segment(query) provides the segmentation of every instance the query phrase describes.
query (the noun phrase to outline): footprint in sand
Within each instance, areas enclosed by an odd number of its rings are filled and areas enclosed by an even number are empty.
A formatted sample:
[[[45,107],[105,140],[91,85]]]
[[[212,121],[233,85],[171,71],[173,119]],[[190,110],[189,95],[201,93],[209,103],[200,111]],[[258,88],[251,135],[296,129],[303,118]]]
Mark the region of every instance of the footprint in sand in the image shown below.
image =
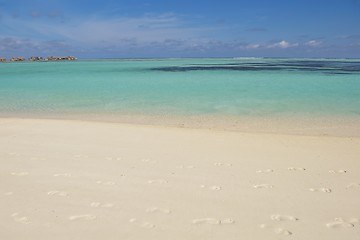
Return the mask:
[[[114,204],[110,203],[103,203],[97,202],[93,202],[89,205],[92,207],[101,208],[110,208],[114,207]]]
[[[288,230],[281,227],[275,227],[264,224],[262,224],[261,223],[260,228],[264,229],[268,229],[272,230],[275,234],[286,236],[289,236],[293,234],[293,233]]]
[[[272,169],[265,169],[263,170],[257,170],[256,173],[271,173],[275,171]]]
[[[69,173],[57,173],[52,176],[56,177],[71,177],[71,174]]]
[[[11,175],[16,176],[26,176],[30,174],[27,172],[11,172]]]
[[[215,186],[210,186],[209,189],[214,191],[218,191],[222,190],[222,187],[220,186],[213,185]]]
[[[53,190],[48,192],[47,191],[47,195],[54,196],[67,197],[68,195],[68,193],[64,191],[61,191]]]
[[[171,210],[169,209],[163,208],[153,207],[149,207],[151,208],[147,208],[146,211],[146,212],[151,213],[157,213],[170,214],[171,212]]]
[[[266,189],[273,188],[273,185],[267,184],[256,184],[258,185],[254,185],[252,186],[256,189]]]
[[[333,191],[329,188],[309,188],[309,191],[314,192],[321,192],[326,193],[330,193]]]
[[[155,224],[153,224],[149,222],[143,222],[139,225],[144,228],[150,229],[155,227]]]
[[[129,222],[133,224],[135,224],[141,227],[149,229],[155,228],[155,224],[153,224],[149,222],[143,221],[139,221],[135,218],[131,218],[130,220],[129,218]]]
[[[215,185],[211,186],[202,185],[199,187],[204,188],[214,191],[218,191],[222,190],[222,187],[220,186]]]
[[[111,185],[115,185],[116,183],[112,181],[96,181],[97,184],[106,185],[110,186]]]
[[[347,170],[343,170],[339,169],[341,170],[329,170],[329,173],[336,174],[343,174],[347,173]]]
[[[74,215],[69,217],[69,220],[73,221],[82,220],[89,221],[91,220],[95,220],[96,218],[96,216],[94,215],[88,214],[84,214],[82,215]]]
[[[347,222],[354,224],[355,223],[360,223],[360,219],[356,218],[348,218],[344,219],[344,218],[339,217],[334,219],[336,220],[334,221]]]
[[[350,228],[354,227],[354,225],[350,223],[345,222],[341,222],[335,221],[333,222],[328,223],[327,222],[326,227],[331,228]]]
[[[289,167],[288,170],[291,171],[304,171],[307,169],[300,167]]]
[[[352,188],[360,188],[360,183],[349,183],[351,184],[347,185],[346,189],[347,187],[347,189]]]
[[[221,222],[221,224],[235,224],[235,220],[230,218],[225,218],[227,219],[222,219]]]
[[[25,224],[29,224],[30,223],[30,219],[29,221],[28,217],[24,216],[22,216],[18,213],[14,213],[11,215],[14,220],[15,221],[19,223]]]
[[[275,214],[270,216],[271,220],[278,221],[298,221],[299,219],[293,216],[287,215],[285,215]]]
[[[202,224],[217,225],[234,224],[235,222],[236,221],[230,218],[223,219],[207,218],[201,218],[199,219],[193,219],[192,222],[193,224],[198,225]]]
[[[292,235],[292,232],[289,231],[283,228],[275,228],[273,229],[274,233],[281,235],[288,236]]]
[[[193,219],[192,222],[194,224],[204,224],[219,225],[221,224],[221,221],[219,219],[211,218],[202,218],[198,219]]]
[[[347,219],[339,218],[335,218],[333,222],[330,222],[326,224],[326,227],[333,229],[338,228],[351,228],[355,226],[354,224],[357,223],[359,223],[360,221],[358,218],[351,218]]]
[[[154,179],[152,180],[151,180],[146,181],[150,184],[165,184],[169,182],[163,179]]]

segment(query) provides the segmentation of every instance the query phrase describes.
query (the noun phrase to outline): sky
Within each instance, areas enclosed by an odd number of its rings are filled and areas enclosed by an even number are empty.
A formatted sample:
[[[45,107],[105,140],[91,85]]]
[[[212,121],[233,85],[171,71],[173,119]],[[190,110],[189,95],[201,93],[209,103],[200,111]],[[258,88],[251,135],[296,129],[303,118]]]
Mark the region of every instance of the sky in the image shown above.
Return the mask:
[[[0,57],[25,56],[75,55],[80,58],[146,58],[169,57],[293,57],[360,58],[360,0],[188,0],[38,0],[0,0]]]

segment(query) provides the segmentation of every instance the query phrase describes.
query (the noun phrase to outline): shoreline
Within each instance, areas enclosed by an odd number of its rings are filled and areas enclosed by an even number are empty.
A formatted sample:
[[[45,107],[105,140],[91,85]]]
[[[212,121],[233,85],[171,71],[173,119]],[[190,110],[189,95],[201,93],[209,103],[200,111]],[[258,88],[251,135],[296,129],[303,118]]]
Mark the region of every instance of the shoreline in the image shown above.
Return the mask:
[[[59,114],[31,114],[19,113],[15,114],[11,113],[0,113],[0,119],[31,119],[65,120],[87,122],[110,123],[131,125],[154,126],[187,129],[205,129],[218,131],[256,133],[309,136],[326,136],[349,137],[360,137],[360,117],[345,117],[341,118],[337,117],[302,117],[304,118],[295,117],[221,117],[210,115],[187,116],[161,115],[139,114],[100,114],[94,113],[72,114],[65,113]]]

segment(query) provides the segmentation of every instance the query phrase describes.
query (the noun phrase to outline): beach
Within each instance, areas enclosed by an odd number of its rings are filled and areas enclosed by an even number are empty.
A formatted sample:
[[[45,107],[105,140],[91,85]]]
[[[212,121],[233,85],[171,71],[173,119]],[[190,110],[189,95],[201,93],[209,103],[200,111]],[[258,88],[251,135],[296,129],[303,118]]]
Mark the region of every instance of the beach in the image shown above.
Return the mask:
[[[313,134],[288,134],[276,132],[226,131],[218,129],[183,128],[176,126],[145,125],[79,120],[24,118],[0,118],[0,190],[1,213],[0,218],[0,239],[198,239],[339,239],[356,240],[360,234],[360,138],[346,133],[333,135]]]
[[[164,1],[127,1],[13,0],[0,2],[0,240],[360,240],[360,0],[336,1]]]
[[[205,239],[297,239],[301,240],[336,239],[358,240],[360,233],[360,111],[360,84],[359,80],[360,63],[359,59],[278,59],[274,58],[228,59],[141,59],[83,60],[68,62],[38,62],[6,63],[0,66],[2,77],[0,81],[0,205],[0,238],[9,240],[34,239]]]

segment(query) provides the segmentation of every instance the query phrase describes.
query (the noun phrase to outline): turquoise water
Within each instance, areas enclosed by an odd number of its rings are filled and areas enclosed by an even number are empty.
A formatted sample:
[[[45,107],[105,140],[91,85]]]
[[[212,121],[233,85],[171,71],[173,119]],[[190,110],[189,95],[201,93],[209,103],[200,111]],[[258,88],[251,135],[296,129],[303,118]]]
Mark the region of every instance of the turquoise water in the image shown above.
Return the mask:
[[[337,116],[360,117],[360,60],[295,59],[151,59],[147,60],[81,60],[73,62],[32,62],[0,64],[0,115],[18,113],[39,114],[46,115],[67,113],[71,114],[94,113],[103,114],[137,114],[187,116],[225,116],[238,117],[249,116],[253,117],[310,116]]]

